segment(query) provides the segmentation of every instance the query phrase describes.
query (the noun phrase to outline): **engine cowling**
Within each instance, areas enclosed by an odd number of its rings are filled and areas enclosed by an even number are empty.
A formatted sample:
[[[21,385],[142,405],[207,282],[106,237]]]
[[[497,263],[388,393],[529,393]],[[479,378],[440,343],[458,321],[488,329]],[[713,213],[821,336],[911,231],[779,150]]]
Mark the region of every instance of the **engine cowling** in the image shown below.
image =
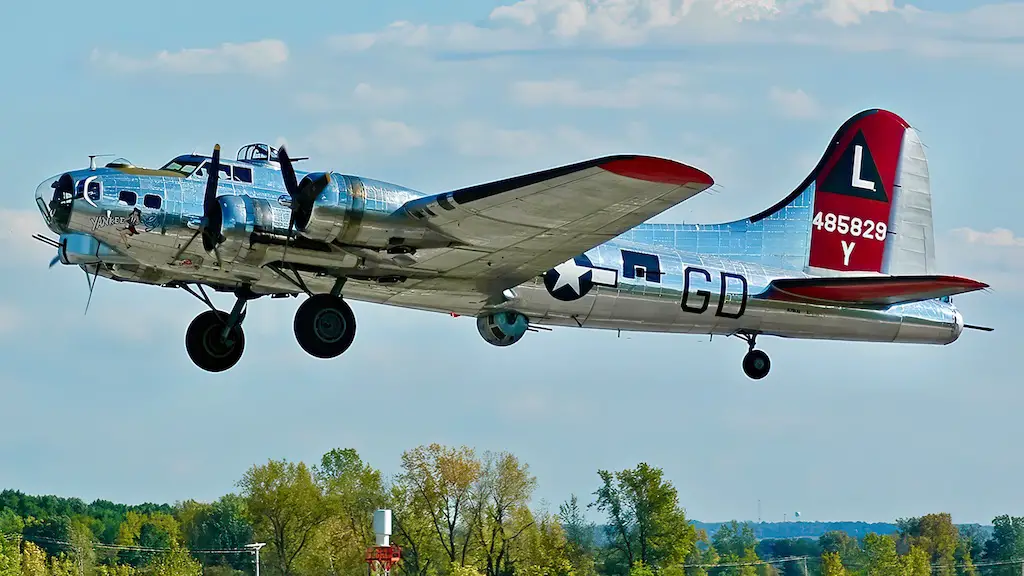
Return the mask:
[[[120,254],[110,246],[91,235],[80,233],[69,233],[60,235],[58,253],[59,261],[66,265],[75,265],[103,263],[108,264],[132,264],[136,261],[131,257]]]
[[[343,177],[334,173],[316,172],[305,175],[298,185],[300,190],[314,189],[318,192],[308,211],[301,209],[297,212],[295,226],[299,234],[312,240],[330,243],[339,237],[344,227],[349,203],[346,183]]]
[[[258,229],[267,225],[266,218],[271,217],[270,225],[273,225],[272,216],[257,207],[254,199],[246,195],[224,195],[217,198],[221,213],[219,230],[214,230],[215,235],[218,231],[223,240],[217,247],[222,259],[228,261],[245,258],[249,253],[252,233]]]
[[[529,321],[527,317],[520,313],[512,311],[503,311],[477,317],[477,328],[484,340],[495,346],[509,346],[519,341],[526,332],[529,326]]]

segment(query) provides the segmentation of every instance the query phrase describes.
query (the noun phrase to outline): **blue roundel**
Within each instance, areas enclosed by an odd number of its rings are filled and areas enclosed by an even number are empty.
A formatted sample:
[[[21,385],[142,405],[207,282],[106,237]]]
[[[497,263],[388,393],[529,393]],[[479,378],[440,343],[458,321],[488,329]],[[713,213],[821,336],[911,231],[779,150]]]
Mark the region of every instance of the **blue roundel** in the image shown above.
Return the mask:
[[[547,271],[544,276],[544,281],[547,291],[555,298],[562,301],[574,301],[586,295],[593,287],[593,263],[585,254],[581,254],[566,262]]]

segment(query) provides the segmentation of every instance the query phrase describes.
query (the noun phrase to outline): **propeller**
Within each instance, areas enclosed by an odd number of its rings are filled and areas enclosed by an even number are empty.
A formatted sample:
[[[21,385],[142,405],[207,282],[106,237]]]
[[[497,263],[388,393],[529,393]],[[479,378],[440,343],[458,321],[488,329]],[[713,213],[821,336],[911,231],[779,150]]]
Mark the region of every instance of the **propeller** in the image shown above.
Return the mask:
[[[220,157],[220,147],[218,143],[214,148],[212,158],[207,167],[208,175],[203,206],[203,216],[195,233],[178,251],[171,260],[169,264],[177,260],[191,244],[197,236],[202,235],[202,241],[204,249],[215,254],[218,268],[222,266],[221,256],[217,247],[224,239],[220,234],[222,219],[221,205],[217,200],[217,188],[219,179]]]
[[[330,182],[330,174],[325,172],[321,177],[314,179],[304,179],[300,187],[292,164],[293,160],[289,158],[284,145],[278,151],[278,158],[286,190],[291,198],[290,207],[290,215],[286,240],[282,261],[286,260],[287,252],[293,233],[294,228],[297,222],[304,227],[312,216],[312,208],[317,197]]]
[[[86,278],[89,289],[89,294],[85,308],[84,315],[87,315],[97,280],[100,264],[95,264],[95,273],[90,281],[88,267],[86,266],[81,267],[85,273]]]
[[[49,262],[48,268],[51,268],[61,261],[60,249],[66,247],[67,240],[63,237],[58,241],[38,234],[34,234],[32,238],[57,248],[58,252],[56,256]],[[85,308],[84,315],[87,315],[97,280],[100,264],[96,262],[94,274],[90,280],[88,265],[80,265],[81,269],[84,271],[89,289],[89,294]]]

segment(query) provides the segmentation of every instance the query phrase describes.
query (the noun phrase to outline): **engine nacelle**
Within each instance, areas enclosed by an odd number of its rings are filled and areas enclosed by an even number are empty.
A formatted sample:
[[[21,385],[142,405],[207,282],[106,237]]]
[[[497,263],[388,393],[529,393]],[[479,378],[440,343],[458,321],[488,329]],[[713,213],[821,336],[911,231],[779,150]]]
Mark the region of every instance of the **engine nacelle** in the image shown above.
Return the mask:
[[[527,317],[520,313],[512,311],[503,311],[477,317],[477,328],[484,340],[495,346],[508,346],[519,341],[526,332],[529,326],[529,321]]]
[[[107,244],[100,241],[92,235],[80,233],[68,233],[60,235],[58,253],[59,261],[66,265],[75,265],[105,263],[110,264],[131,264],[136,263],[134,259],[119,253]]]
[[[300,209],[297,215],[295,226],[297,231],[303,236],[312,240],[329,243],[339,237],[344,228],[350,201],[347,184],[343,177],[334,173],[314,172],[303,177],[299,184],[299,190],[311,187],[321,188],[308,213],[304,215]],[[323,182],[325,178],[329,179],[325,186]]]
[[[244,260],[251,248],[251,238],[253,233],[258,228],[273,227],[272,213],[256,207],[260,199],[255,200],[247,195],[224,195],[217,198],[221,212],[221,224],[219,232],[223,239],[217,248],[222,260],[229,261],[239,259]],[[269,209],[269,203],[262,199],[262,203],[266,203]]]

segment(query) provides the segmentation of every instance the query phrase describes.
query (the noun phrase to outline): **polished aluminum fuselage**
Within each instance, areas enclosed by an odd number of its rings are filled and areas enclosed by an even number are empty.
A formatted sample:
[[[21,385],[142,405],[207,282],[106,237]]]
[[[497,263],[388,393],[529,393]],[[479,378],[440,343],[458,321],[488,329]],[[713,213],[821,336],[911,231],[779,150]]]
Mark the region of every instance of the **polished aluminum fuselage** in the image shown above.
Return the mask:
[[[289,245],[285,261],[349,276],[343,292],[348,299],[471,316],[490,310],[512,309],[527,316],[531,323],[617,330],[726,335],[742,332],[798,338],[945,344],[955,341],[963,329],[963,319],[949,300],[931,300],[879,309],[853,308],[783,302],[758,298],[773,279],[809,276],[796,258],[810,231],[809,204],[794,202],[779,219],[762,224],[763,230],[746,222],[712,226],[644,225],[586,252],[584,257],[607,281],[577,280],[593,285],[577,298],[555,297],[543,275],[507,290],[499,300],[487,299],[454,282],[450,290],[420,290],[361,277],[408,274],[409,268],[398,261],[376,261],[352,246],[379,241],[384,230],[394,234],[396,209],[424,194],[385,182],[346,176],[343,186],[349,192],[357,181],[360,191],[358,210],[350,203],[343,237],[348,246],[319,250]],[[72,172],[74,182],[101,182],[97,195],[75,198],[67,224],[57,225],[46,206],[56,178],[42,182],[36,194],[48,225],[68,244],[63,262],[88,266],[98,260],[110,265],[98,274],[120,280],[160,285],[178,282],[209,284],[225,289],[246,285],[259,294],[296,294],[300,289],[265,264],[282,260],[289,218],[280,172],[273,164],[235,164],[252,168],[252,184],[220,180],[218,195],[261,200],[273,225],[258,232],[243,222],[234,222],[236,232],[220,246],[222,268],[211,254],[174,261],[172,256],[194,233],[201,218],[205,177],[182,177],[136,168],[102,168]],[[312,292],[329,292],[336,275],[305,271],[301,277]],[[409,222],[406,237],[425,237],[430,233]],[[138,201],[132,207],[118,199],[122,191],[135,192]],[[125,231],[136,208],[135,234]],[[223,216],[227,227],[235,216],[230,211]]]

